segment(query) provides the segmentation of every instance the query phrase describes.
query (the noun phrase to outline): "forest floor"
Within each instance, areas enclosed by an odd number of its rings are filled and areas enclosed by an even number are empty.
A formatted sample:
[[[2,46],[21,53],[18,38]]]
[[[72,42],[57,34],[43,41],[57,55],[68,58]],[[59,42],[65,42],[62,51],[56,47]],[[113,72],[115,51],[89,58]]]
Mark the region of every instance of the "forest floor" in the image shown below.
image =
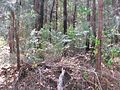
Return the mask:
[[[9,51],[9,47],[7,45],[6,40],[5,42],[3,38],[0,38],[0,68],[3,67],[7,67],[9,64],[9,56],[10,58]]]
[[[99,77],[100,79],[100,74],[95,72],[95,70],[94,66],[91,65],[91,61],[90,56],[89,54],[77,54],[71,57],[70,56],[66,57],[61,57],[60,60],[55,61],[47,60],[41,62],[36,65],[32,65],[27,63],[22,64],[19,73],[16,69],[16,64],[12,64],[10,60],[9,50],[8,46],[4,45],[5,46],[0,46],[0,90],[59,90],[56,88],[61,87],[63,87],[63,90],[120,90],[120,66],[119,62],[120,58],[116,58],[117,62],[110,66],[107,66],[102,63],[101,81],[100,83]],[[59,85],[62,81],[62,85],[60,87]]]

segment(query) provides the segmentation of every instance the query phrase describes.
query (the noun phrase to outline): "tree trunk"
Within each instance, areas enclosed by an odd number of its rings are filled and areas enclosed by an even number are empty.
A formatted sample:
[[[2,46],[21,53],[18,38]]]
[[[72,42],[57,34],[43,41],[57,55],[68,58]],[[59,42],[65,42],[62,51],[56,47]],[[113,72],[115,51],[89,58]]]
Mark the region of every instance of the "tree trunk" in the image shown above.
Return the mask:
[[[101,47],[102,37],[103,23],[103,0],[98,0],[98,27],[97,40],[98,43],[96,43],[96,70],[97,72],[101,72],[101,66],[102,59],[101,55],[102,57],[101,52]]]
[[[34,8],[33,6],[34,10],[35,12],[36,10],[37,14],[40,14],[40,4],[39,0],[34,0],[33,2]]]
[[[34,10],[37,12],[38,16],[36,17],[35,24],[35,29],[36,31],[40,31],[41,28],[43,28],[44,20],[44,0],[39,0],[41,1],[37,0],[34,0]],[[37,43],[36,48],[42,48],[41,45],[41,43],[39,43],[40,41],[40,37],[38,33],[37,32],[36,37],[38,39],[38,45]]]
[[[39,28],[40,18],[40,4],[39,0],[34,0],[33,5],[34,5],[33,9],[34,7],[34,11],[39,15],[36,17],[35,24],[35,28],[37,32],[39,30],[38,26]]]
[[[75,5],[74,9],[73,20],[73,26],[74,30],[76,25],[75,26],[76,22],[77,9],[77,0],[75,0],[74,5]]]
[[[13,11],[11,12],[12,18],[12,44],[13,52],[15,52],[15,40],[14,42],[15,36],[15,12]]]
[[[47,20],[48,16],[47,18],[48,10],[48,5],[46,0],[45,2],[45,16],[44,23],[47,23]]]
[[[67,0],[64,0],[63,5],[63,18],[64,16],[63,21],[63,25],[64,29],[63,33],[66,34],[67,34]],[[66,57],[66,51],[64,51],[63,54],[64,57]],[[67,43],[66,41],[64,44],[64,47]]]
[[[92,42],[92,46],[94,49],[95,45],[96,33],[96,0],[93,0],[93,1],[92,5],[93,3],[92,8],[92,18],[91,22],[92,26],[92,30],[94,38],[94,40]]]
[[[12,14],[10,15],[11,21],[11,25],[9,29],[8,36],[9,45],[10,49],[10,53],[14,53],[15,52],[15,48],[14,35],[14,30],[15,24],[14,26],[15,22],[15,12],[11,9],[10,13]]]
[[[91,8],[90,7],[90,0],[87,0],[87,9]],[[87,15],[87,21],[90,22],[90,11]]]
[[[42,28],[43,28],[44,16],[44,0],[41,0],[41,4],[40,11],[40,23],[38,31],[39,30]]]
[[[8,40],[10,51],[10,53],[13,53],[12,42],[12,34],[11,25],[8,32]]]
[[[58,0],[56,0],[56,32],[58,28]]]
[[[116,16],[119,17],[119,12],[117,8],[118,8],[117,6],[118,6],[117,3],[119,3],[119,2],[117,2],[117,0],[112,0],[112,8],[113,8],[113,17],[116,17]],[[111,45],[112,43],[118,43],[119,42],[119,39],[117,35],[114,34],[113,36],[111,37]],[[117,29],[119,33],[119,26],[117,25],[118,28]],[[118,22],[119,20],[117,20]],[[119,0],[118,0],[119,1]],[[112,33],[112,32],[111,32]]]
[[[63,5],[63,10],[64,22],[63,21],[64,25],[64,34],[67,34],[67,0],[64,0]]]
[[[20,56],[19,43],[19,25],[20,11],[20,2],[21,1],[17,0],[16,5],[16,16],[15,29],[15,33],[16,43],[16,47],[17,53],[16,51],[17,55],[16,53],[17,57],[17,68],[19,71],[20,67]]]
[[[44,0],[39,0],[41,1],[37,0],[36,1],[34,0],[34,9],[37,13],[38,15],[36,19],[35,25],[36,31],[39,31],[42,27],[43,29],[44,17]]]
[[[53,3],[52,8],[50,14],[50,27],[49,31],[51,32],[51,27],[52,23],[51,25],[52,21],[52,15],[55,4],[55,0],[53,0]],[[51,44],[51,34],[49,37],[50,42]]]
[[[93,7],[92,20],[92,28],[94,37],[96,37],[96,0],[93,0]]]
[[[89,31],[86,35],[86,51],[87,53],[90,49],[90,45],[89,47],[90,44],[89,37]],[[87,9],[91,8],[90,7],[90,0],[87,0]],[[90,13],[88,13],[87,16],[87,20],[90,24]],[[89,26],[90,28],[90,25]]]

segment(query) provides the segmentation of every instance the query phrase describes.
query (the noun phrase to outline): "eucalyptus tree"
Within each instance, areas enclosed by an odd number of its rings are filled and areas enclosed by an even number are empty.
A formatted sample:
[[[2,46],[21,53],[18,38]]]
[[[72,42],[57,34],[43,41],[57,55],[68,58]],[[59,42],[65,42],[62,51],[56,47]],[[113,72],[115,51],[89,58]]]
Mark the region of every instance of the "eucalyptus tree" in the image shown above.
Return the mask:
[[[98,0],[98,30],[97,34],[96,47],[96,70],[97,72],[101,72],[101,68],[102,56],[102,38],[103,24],[103,0]]]
[[[17,0],[15,4],[16,5],[15,8],[16,8],[15,12],[16,16],[15,21],[15,32],[16,44],[16,48],[17,62],[17,68],[19,71],[20,67],[20,53],[19,40],[19,31],[20,27],[19,29],[20,18],[21,4],[21,0]]]

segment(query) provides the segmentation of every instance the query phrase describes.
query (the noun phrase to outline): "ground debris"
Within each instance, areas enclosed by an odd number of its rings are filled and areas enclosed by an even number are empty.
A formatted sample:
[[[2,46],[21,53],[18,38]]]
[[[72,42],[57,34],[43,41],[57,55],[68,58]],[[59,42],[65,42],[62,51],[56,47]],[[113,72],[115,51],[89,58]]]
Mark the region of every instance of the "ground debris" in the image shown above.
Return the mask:
[[[97,75],[98,76],[100,75],[96,73],[93,66],[92,68],[90,64],[89,63],[89,57],[82,55],[77,55],[73,57],[62,57],[62,59],[57,62],[53,62],[53,60],[51,64],[50,60],[41,62],[35,67],[30,66],[25,64],[22,64],[20,71],[18,72],[15,65],[11,65],[10,67],[6,68],[2,68],[0,73],[0,77],[4,77],[2,78],[4,79],[2,83],[0,83],[0,90],[40,90],[57,90],[57,88],[59,77],[62,71],[62,67],[65,71],[65,72],[63,80],[63,90],[96,90],[93,88],[97,88],[99,90],[101,86],[102,90],[119,90],[120,86],[120,81],[119,76],[120,78],[120,72],[116,70],[118,69],[112,71],[108,68],[104,66],[103,68],[102,66],[102,76],[101,83],[98,83]]]

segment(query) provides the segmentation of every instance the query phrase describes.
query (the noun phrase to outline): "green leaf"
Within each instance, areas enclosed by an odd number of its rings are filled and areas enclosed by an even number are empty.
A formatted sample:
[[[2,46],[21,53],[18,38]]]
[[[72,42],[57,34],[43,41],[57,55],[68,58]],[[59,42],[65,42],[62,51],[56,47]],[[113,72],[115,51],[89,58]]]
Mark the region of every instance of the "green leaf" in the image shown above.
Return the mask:
[[[112,57],[110,60],[108,60],[107,64],[110,65],[114,64],[113,63]]]

